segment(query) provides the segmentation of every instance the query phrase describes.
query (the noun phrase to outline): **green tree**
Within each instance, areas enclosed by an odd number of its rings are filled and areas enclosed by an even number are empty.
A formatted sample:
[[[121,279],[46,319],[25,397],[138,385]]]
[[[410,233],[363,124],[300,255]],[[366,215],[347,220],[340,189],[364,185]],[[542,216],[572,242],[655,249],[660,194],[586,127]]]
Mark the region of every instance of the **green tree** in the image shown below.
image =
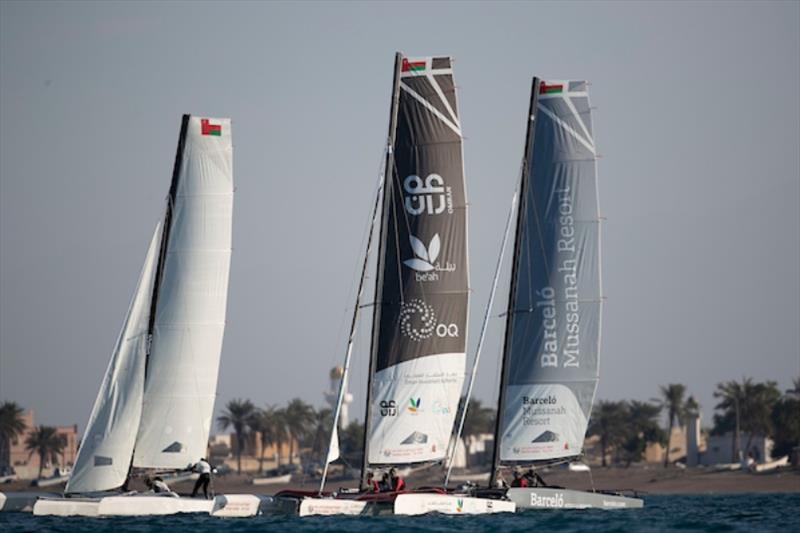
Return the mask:
[[[285,409],[286,417],[286,424],[290,437],[290,451],[289,462],[293,465],[294,453],[294,445],[305,437],[311,431],[315,424],[316,418],[314,408],[300,399],[296,398],[291,400]]]
[[[26,426],[23,416],[24,409],[14,402],[4,402],[0,407],[0,466],[7,467],[11,465],[10,452],[11,442],[24,433]]]
[[[665,469],[669,464],[670,442],[673,427],[675,423],[682,424],[684,416],[684,397],[686,389],[683,384],[668,384],[670,385],[660,387],[661,397],[661,408],[667,411],[668,426],[666,440],[666,450],[664,464]]]
[[[601,445],[602,465],[603,467],[607,466],[607,456],[609,452],[623,441],[626,430],[626,418],[627,410],[624,402],[600,401],[594,410],[590,419],[588,430],[588,434],[599,436]]]
[[[738,462],[741,449],[740,437],[741,427],[741,417],[742,405],[745,400],[745,389],[752,380],[748,378],[741,383],[734,381],[730,381],[717,384],[717,388],[712,395],[720,400],[715,409],[723,411],[724,416],[714,415],[714,433],[725,433],[730,424],[732,417],[734,435],[732,449],[732,457],[731,462]]]
[[[226,410],[216,419],[223,430],[233,428],[236,438],[237,473],[241,474],[241,458],[244,441],[247,436],[250,425],[253,420],[256,409],[253,403],[249,400],[233,399],[226,406]]]
[[[349,464],[359,464],[363,459],[364,425],[357,420],[353,420],[347,427],[341,430],[339,434],[341,455]]]
[[[328,408],[323,408],[315,412],[315,421],[312,429],[307,436],[307,440],[304,445],[311,448],[313,456],[315,460],[322,461],[326,458],[327,450],[329,445],[332,426],[333,424],[333,411]]]
[[[278,454],[277,463],[280,464],[280,451],[282,444],[286,441],[287,435],[284,413],[282,409],[269,405],[262,409],[255,409],[249,423],[251,431],[258,432],[261,437],[261,449],[259,457],[259,473],[263,473],[264,453],[269,446],[275,445]]]
[[[55,463],[59,461],[59,457],[66,443],[64,437],[58,434],[56,428],[47,426],[38,426],[27,437],[25,443],[26,449],[30,451],[29,457],[36,453],[39,457],[39,465],[38,478],[42,478],[42,472],[46,462],[51,461]]]
[[[661,405],[633,400],[625,404],[624,440],[620,444],[627,467],[633,462],[641,460],[648,443],[663,443],[666,435],[659,425],[658,419],[662,410]]]
[[[800,446],[800,378],[796,378],[793,383],[793,389],[787,390],[783,397],[775,403],[772,413],[772,421],[774,429],[774,446],[772,452],[772,458],[778,458],[790,454],[793,448]]]

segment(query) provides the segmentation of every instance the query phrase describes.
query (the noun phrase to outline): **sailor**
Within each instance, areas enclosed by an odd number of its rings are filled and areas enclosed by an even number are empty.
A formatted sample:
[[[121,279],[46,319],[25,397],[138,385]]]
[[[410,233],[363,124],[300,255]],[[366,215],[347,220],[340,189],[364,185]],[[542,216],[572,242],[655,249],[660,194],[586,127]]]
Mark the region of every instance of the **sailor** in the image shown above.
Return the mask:
[[[502,489],[506,489],[509,487],[508,484],[503,476],[500,468],[499,467],[496,471],[495,488]]]
[[[194,472],[199,473],[199,477],[195,485],[191,496],[194,497],[196,496],[200,487],[202,486],[205,499],[208,499],[208,486],[211,480],[212,468],[205,458],[201,458],[198,462],[189,468]]]
[[[391,490],[397,492],[404,490],[405,486],[405,483],[402,477],[398,476],[397,472],[395,468],[391,468],[389,473]]]
[[[373,471],[369,471],[366,476],[366,492],[380,492],[381,490],[378,481],[374,477]]]
[[[516,466],[513,471],[513,479],[510,487],[518,488],[522,487],[520,488],[528,487],[528,481],[522,474],[521,470]]]
[[[385,471],[382,476],[381,480],[378,484],[379,492],[390,492],[392,489],[389,473]]]
[[[170,488],[164,481],[161,477],[149,478],[148,476],[145,480],[145,484],[149,490],[157,494],[162,494],[177,497],[179,496],[173,491]]]
[[[535,487],[547,487],[547,485],[541,476],[533,469],[529,469],[524,478],[528,481],[528,486]]]

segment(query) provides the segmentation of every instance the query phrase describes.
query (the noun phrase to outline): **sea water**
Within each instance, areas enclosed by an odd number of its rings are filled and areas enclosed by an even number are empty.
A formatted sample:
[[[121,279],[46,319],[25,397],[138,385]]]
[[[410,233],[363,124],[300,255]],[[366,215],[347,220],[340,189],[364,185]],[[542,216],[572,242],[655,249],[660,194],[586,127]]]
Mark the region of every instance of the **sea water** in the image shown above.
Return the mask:
[[[653,532],[669,530],[692,531],[757,531],[800,532],[800,493],[786,494],[762,494],[645,496],[645,508],[630,510],[531,510],[514,514],[467,516],[430,515],[413,517],[313,517],[261,516],[252,518],[224,519],[198,515],[181,515],[161,517],[100,518],[38,517],[25,513],[0,513],[0,531],[116,532],[162,531],[173,533],[193,533],[216,530],[229,532],[272,531],[312,532],[333,531],[351,533],[367,532],[374,533],[426,531],[467,533],[475,531],[491,531],[497,533],[545,531],[573,531]]]

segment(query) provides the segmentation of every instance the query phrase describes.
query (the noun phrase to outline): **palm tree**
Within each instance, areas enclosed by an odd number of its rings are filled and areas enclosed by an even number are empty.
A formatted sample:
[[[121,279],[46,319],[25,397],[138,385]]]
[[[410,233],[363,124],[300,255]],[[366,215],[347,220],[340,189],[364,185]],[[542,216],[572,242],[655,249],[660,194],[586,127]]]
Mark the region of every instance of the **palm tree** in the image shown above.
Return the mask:
[[[664,462],[665,469],[669,464],[670,445],[672,430],[675,422],[682,423],[684,416],[684,398],[686,387],[682,384],[670,384],[659,388],[662,396],[661,407],[667,411],[668,425],[666,440],[666,450]]]
[[[315,418],[314,428],[309,436],[312,452],[317,458],[324,459],[325,455],[330,439],[333,420],[333,413],[331,409],[327,408],[319,409],[315,414]]]
[[[315,422],[315,415],[314,408],[300,399],[296,398],[289,402],[285,410],[286,416],[286,426],[290,435],[290,450],[289,463],[293,465],[294,451],[294,444],[308,434]]]
[[[224,431],[232,427],[236,436],[237,473],[241,474],[241,458],[243,447],[243,443],[248,431],[249,425],[252,421],[255,407],[250,400],[234,399],[227,403],[226,410],[216,419]]]
[[[625,417],[625,427],[627,435],[622,444],[625,454],[626,466],[630,466],[631,462],[640,460],[642,455],[645,451],[648,443],[663,442],[664,434],[658,423],[658,418],[662,410],[660,405],[642,401],[632,400],[625,405],[626,410]]]
[[[29,457],[36,453],[39,455],[39,467],[38,478],[42,478],[42,473],[45,463],[49,461],[57,462],[62,451],[66,443],[63,435],[58,434],[56,428],[47,426],[37,426],[28,436],[25,443],[26,449],[30,451]]]
[[[742,429],[748,433],[748,439],[744,453],[749,454],[752,441],[755,435],[772,436],[774,429],[771,415],[775,406],[780,399],[781,395],[776,382],[772,381],[753,384],[745,390],[745,401],[742,407]]]
[[[738,462],[741,448],[740,438],[741,422],[741,408],[746,398],[745,393],[745,389],[752,385],[752,380],[749,378],[743,380],[742,384],[735,381],[730,381],[717,384],[717,390],[714,391],[713,396],[721,400],[714,408],[729,412],[732,410],[734,414],[735,424],[732,454],[732,462]]]
[[[269,446],[274,445],[278,453],[278,467],[280,463],[280,450],[282,443],[286,440],[287,436],[284,413],[282,409],[269,405],[262,409],[256,409],[250,423],[251,430],[260,433],[262,446],[259,458],[259,473],[263,472],[264,452]]]
[[[600,439],[602,459],[602,467],[607,466],[606,458],[609,449],[620,442],[625,434],[627,409],[624,402],[600,401],[591,416],[588,432],[591,435],[598,435]]]
[[[23,408],[14,402],[4,402],[0,407],[0,466],[6,467],[11,465],[10,454],[10,450],[11,442],[23,434],[26,428],[26,424],[23,415]]]

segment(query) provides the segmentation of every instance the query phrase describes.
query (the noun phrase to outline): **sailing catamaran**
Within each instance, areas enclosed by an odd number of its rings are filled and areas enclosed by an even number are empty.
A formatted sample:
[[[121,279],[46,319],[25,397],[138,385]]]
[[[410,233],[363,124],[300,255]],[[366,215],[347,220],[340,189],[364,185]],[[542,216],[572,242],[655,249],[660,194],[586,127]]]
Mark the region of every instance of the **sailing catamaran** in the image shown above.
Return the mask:
[[[411,466],[422,467],[445,460],[465,374],[469,289],[466,196],[463,167],[462,136],[450,57],[409,58],[396,54],[390,120],[384,172],[373,212],[372,228],[381,209],[365,424],[364,451],[360,485],[364,489],[368,472]],[[456,513],[514,511],[513,503],[448,494],[444,490],[343,494],[334,498],[324,493],[324,477],[318,494],[286,490],[276,496],[299,498],[298,514],[356,514],[387,509],[407,515],[431,511]],[[373,232],[369,236],[353,318],[341,386],[345,386]],[[338,458],[335,420],[328,461]]]
[[[180,471],[204,457],[211,427],[226,314],[231,246],[233,195],[231,120],[183,116],[164,220],[157,225],[149,247],[139,281],[86,428],[76,463],[65,489],[65,498],[42,498],[34,505],[34,514],[107,516],[199,512],[223,516],[246,516],[256,514],[260,499],[250,495],[221,495],[212,500],[122,492],[134,470]]]
[[[585,81],[544,81],[533,77],[523,166],[519,188],[519,202],[506,323],[491,483],[494,487],[500,466],[542,466],[580,457],[598,381],[602,302],[600,251],[600,226],[595,149],[587,85]],[[643,500],[615,494],[546,487],[510,488],[506,494],[520,509],[564,507],[643,507]]]

